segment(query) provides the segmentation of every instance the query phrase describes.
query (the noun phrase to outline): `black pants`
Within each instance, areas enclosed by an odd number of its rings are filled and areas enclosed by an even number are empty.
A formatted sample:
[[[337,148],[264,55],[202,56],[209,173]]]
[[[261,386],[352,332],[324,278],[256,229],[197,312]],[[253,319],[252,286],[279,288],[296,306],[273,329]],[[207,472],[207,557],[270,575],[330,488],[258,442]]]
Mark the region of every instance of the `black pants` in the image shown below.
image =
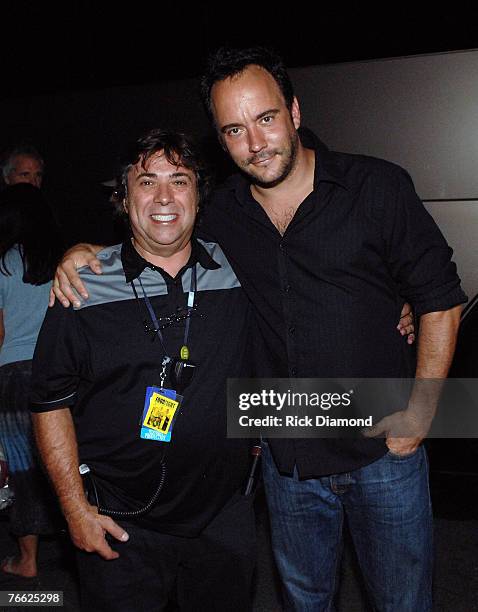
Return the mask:
[[[153,612],[164,610],[171,599],[176,601],[181,611],[248,612],[251,608],[251,584],[256,558],[254,517],[251,497],[239,496],[222,510],[197,538],[188,538],[163,534],[141,528],[131,523],[118,521],[129,533],[130,539],[125,544],[114,540],[110,545],[121,554],[118,559],[107,561],[95,553],[77,552],[80,581],[82,609],[88,612],[98,611],[117,612]]]

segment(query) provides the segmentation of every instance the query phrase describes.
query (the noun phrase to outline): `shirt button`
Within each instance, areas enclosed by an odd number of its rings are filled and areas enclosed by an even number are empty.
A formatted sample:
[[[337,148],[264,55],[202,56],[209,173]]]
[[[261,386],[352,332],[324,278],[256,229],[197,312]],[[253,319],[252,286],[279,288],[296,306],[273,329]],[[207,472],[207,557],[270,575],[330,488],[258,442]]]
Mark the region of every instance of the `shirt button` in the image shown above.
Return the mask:
[[[289,328],[289,332],[290,334],[294,334],[295,332],[295,326],[290,326]]]
[[[296,376],[297,374],[297,368],[293,367],[290,371],[292,376]]]
[[[290,292],[291,288],[291,286],[290,285],[286,285],[283,290],[284,290],[285,294],[286,293]]]
[[[283,251],[285,250],[285,246],[283,242],[281,241],[279,244],[279,248],[282,252]]]

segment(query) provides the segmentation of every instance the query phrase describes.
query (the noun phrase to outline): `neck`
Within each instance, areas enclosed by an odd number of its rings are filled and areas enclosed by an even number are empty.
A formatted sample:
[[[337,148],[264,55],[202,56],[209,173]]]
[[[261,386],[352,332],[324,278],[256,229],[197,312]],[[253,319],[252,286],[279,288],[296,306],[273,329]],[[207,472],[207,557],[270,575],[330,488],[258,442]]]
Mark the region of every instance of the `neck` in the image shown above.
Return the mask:
[[[263,203],[272,202],[276,205],[283,202],[289,205],[298,206],[313,189],[315,164],[315,155],[314,150],[305,148],[299,141],[297,152],[296,162],[290,172],[284,180],[272,187],[264,187],[252,184],[251,191],[254,197],[259,201]]]
[[[189,241],[179,249],[172,247],[170,249],[166,248],[159,253],[145,245],[140,244],[135,238],[132,238],[132,243],[136,251],[147,261],[155,266],[159,267],[166,271],[171,277],[175,277],[180,270],[186,265],[190,257],[192,248],[190,239]]]

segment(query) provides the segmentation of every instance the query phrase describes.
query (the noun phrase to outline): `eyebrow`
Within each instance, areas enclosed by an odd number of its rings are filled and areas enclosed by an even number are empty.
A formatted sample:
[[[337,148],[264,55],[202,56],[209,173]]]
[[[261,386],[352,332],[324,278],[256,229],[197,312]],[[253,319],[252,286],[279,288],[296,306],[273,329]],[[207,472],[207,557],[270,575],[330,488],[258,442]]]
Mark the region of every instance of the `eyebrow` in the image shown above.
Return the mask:
[[[280,109],[274,108],[273,109],[269,109],[264,111],[257,115],[254,119],[255,121],[259,120],[264,117],[273,114],[278,114],[280,111]],[[236,127],[242,124],[238,123],[231,123],[221,127],[220,132],[224,133],[229,129]]]
[[[176,172],[172,174],[171,173],[170,178],[175,178],[182,177],[191,178],[191,174],[190,174],[186,172]]]
[[[135,177],[135,180],[138,180],[145,177],[148,178],[155,178],[157,174],[144,172],[139,174]]]
[[[157,178],[157,174],[153,173],[143,172],[135,177],[136,181],[142,178]],[[170,173],[169,178],[175,178],[182,177],[191,178],[191,174],[190,174],[186,172],[175,172],[171,174]]]

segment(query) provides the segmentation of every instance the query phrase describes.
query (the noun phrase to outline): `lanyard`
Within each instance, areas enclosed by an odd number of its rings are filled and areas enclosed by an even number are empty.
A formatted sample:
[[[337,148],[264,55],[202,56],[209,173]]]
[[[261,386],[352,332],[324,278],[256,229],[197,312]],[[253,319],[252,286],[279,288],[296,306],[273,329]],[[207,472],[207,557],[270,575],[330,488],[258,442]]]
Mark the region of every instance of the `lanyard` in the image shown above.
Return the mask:
[[[195,294],[197,289],[197,275],[196,264],[191,269],[191,280],[188,295],[186,319],[183,347],[182,352],[185,348],[188,354],[187,343],[189,334],[191,315],[194,309]],[[144,288],[140,276],[138,279],[143,295],[147,309],[154,327],[153,331],[158,335],[162,348],[166,357],[168,354],[165,345],[163,335],[161,331],[161,326],[157,318],[153,308]],[[139,300],[134,281],[131,281],[131,285],[138,304]]]

